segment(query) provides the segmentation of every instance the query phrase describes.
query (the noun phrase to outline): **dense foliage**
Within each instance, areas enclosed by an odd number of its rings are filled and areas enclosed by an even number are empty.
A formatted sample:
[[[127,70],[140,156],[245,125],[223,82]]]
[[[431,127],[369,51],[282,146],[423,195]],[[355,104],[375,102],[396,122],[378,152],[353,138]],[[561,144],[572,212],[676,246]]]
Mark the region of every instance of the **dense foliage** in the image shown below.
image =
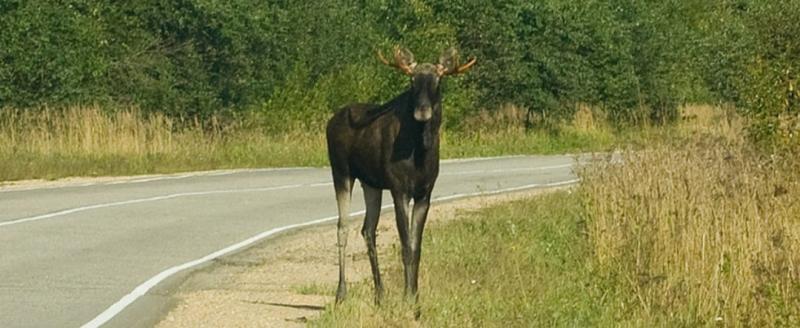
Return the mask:
[[[567,118],[581,103],[604,109],[616,123],[665,122],[676,118],[676,107],[686,101],[715,101],[732,103],[770,123],[782,109],[786,71],[798,72],[800,5],[797,1],[717,0],[613,1],[519,0],[396,0],[266,1],[240,0],[224,2],[207,0],[141,1],[73,0],[6,0],[0,6],[0,107],[27,108],[78,104],[131,105],[176,116],[202,116],[222,112],[261,112],[268,118],[290,118],[300,121],[318,118],[351,101],[374,101],[388,98],[404,85],[404,79],[380,66],[373,55],[377,48],[388,52],[395,43],[410,47],[421,61],[433,61],[444,48],[455,45],[465,56],[476,56],[480,62],[470,74],[449,81],[450,125],[476,109],[494,109],[512,103],[542,117]]]

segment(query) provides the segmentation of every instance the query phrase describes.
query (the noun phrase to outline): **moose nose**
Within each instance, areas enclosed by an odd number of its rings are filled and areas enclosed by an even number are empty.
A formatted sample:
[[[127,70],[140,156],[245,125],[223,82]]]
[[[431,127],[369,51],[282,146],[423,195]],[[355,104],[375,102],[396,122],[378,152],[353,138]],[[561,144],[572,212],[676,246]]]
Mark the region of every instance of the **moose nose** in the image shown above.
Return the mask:
[[[414,112],[414,116],[415,120],[422,122],[426,122],[430,120],[432,116],[432,107],[429,105],[425,106],[421,106],[417,108]]]

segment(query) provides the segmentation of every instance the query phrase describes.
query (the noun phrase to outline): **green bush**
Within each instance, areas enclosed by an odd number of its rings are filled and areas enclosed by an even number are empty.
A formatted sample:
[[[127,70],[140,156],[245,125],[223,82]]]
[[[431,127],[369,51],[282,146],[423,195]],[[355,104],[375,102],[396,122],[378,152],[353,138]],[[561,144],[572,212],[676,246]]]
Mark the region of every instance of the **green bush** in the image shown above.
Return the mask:
[[[381,66],[373,54],[379,49],[389,51],[395,44],[412,48],[419,61],[434,62],[445,47],[456,46],[464,57],[478,57],[478,65],[468,74],[447,82],[447,125],[453,128],[474,112],[512,104],[554,121],[571,118],[578,103],[604,109],[615,124],[667,123],[677,118],[677,108],[685,102],[732,102],[762,122],[773,122],[779,107],[781,72],[797,68],[800,5],[795,1],[724,0],[712,2],[698,0],[650,2],[627,0],[600,1],[452,0],[402,0],[300,2],[240,0],[228,2],[201,0],[115,2],[99,0],[29,1],[8,0],[0,3],[0,107],[28,108],[96,103],[109,108],[133,105],[179,117],[206,117],[218,113],[253,112],[268,118],[278,114],[304,122],[313,122],[349,102],[386,101],[407,86],[406,78]],[[762,135],[767,123],[756,128]]]
[[[742,17],[745,25],[752,34],[752,51],[743,63],[742,76],[737,87],[740,96],[739,101],[740,109],[754,121],[749,130],[756,141],[766,145],[772,145],[780,141],[777,137],[783,132],[792,132],[796,134],[800,131],[781,131],[785,129],[796,129],[796,127],[781,127],[780,117],[787,113],[786,102],[789,82],[800,70],[800,39],[797,34],[800,29],[800,2],[781,0],[783,1],[760,2],[755,1],[751,3],[746,15]]]

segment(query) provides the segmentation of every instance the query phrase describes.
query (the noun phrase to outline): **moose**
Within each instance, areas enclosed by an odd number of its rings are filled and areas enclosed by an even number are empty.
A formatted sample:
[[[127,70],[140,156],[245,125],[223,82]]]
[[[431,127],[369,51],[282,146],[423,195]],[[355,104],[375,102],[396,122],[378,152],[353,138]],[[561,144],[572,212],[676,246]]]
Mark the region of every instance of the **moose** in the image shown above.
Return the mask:
[[[442,120],[442,102],[441,81],[444,76],[464,73],[477,62],[475,58],[459,66],[458,52],[453,48],[447,49],[440,56],[438,64],[416,63],[413,55],[409,50],[396,47],[394,51],[394,62],[389,62],[379,50],[377,56],[380,61],[410,77],[410,88],[385,104],[352,104],[339,109],[328,122],[326,133],[329,158],[338,209],[337,237],[339,274],[336,302],[341,302],[346,296],[345,265],[345,252],[348,238],[345,223],[349,215],[352,190],[355,179],[359,180],[363,189],[366,211],[361,233],[366,243],[375,289],[375,302],[379,304],[383,294],[383,289],[376,250],[376,230],[380,215],[383,190],[389,190],[393,199],[397,227],[401,243],[405,280],[405,295],[413,301],[417,300],[418,273],[421,250],[422,234],[430,206],[431,194],[439,172],[439,132]]]

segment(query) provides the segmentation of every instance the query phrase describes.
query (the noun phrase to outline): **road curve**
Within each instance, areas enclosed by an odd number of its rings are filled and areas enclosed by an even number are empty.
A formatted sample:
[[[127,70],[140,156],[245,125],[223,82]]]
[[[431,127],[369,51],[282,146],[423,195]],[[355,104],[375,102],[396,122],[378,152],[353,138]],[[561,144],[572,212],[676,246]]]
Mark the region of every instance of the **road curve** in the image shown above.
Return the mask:
[[[227,254],[241,249],[281,231],[305,225],[332,221],[336,210],[328,168],[289,168],[206,172],[120,180],[91,184],[41,188],[0,190],[0,303],[0,327],[50,327],[145,326],[152,324],[165,304],[168,286],[165,282]],[[444,161],[434,192],[434,199],[439,201],[479,194],[575,183],[574,167],[577,160],[572,156],[517,156],[507,157]],[[358,212],[364,208],[359,187],[354,190],[353,211]],[[392,199],[385,192],[384,204],[389,207]]]

